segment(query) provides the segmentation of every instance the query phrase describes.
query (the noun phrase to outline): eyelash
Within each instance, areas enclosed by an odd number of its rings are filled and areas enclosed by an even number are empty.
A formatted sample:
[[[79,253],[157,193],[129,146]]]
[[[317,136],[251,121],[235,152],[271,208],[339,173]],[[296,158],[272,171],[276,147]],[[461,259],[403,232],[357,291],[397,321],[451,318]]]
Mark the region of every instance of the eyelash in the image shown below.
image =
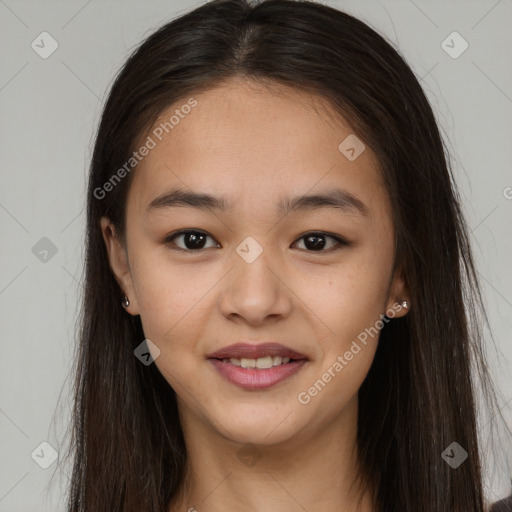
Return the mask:
[[[340,249],[344,246],[349,246],[350,243],[338,235],[320,231],[312,231],[304,234],[299,237],[294,244],[298,241],[313,235],[334,239],[338,245],[330,248],[331,249],[315,251],[304,249],[300,249],[307,252],[314,253],[330,253]],[[203,231],[194,229],[188,229],[184,230],[181,230],[171,234],[164,239],[164,244],[170,244],[174,245],[174,250],[185,252],[199,252],[213,247],[211,247],[196,249],[184,249],[176,246],[173,242],[173,240],[182,235],[190,233],[204,235],[214,240],[209,234]]]

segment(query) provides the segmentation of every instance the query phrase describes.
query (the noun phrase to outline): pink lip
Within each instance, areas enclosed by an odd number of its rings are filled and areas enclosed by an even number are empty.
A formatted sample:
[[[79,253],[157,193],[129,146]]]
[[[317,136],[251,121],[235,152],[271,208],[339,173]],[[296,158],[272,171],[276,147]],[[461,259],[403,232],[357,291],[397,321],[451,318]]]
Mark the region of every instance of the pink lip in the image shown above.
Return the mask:
[[[271,342],[267,342],[256,345],[241,343],[234,344],[219,350],[209,355],[208,360],[221,375],[230,382],[245,389],[252,390],[264,389],[272,386],[296,373],[306,362],[309,359],[303,354],[277,343]],[[267,356],[274,356],[287,357],[293,360],[287,363],[267,369],[263,369],[243,368],[221,360],[233,358],[241,359],[242,358],[255,359]]]
[[[306,363],[306,359],[297,360],[268,369],[262,369],[244,368],[216,359],[209,359],[209,361],[222,376],[232,383],[247,390],[256,390],[268,388],[289,377],[295,373]]]
[[[246,358],[255,359],[267,356],[279,356],[297,360],[308,359],[305,355],[291,349],[280,344],[272,342],[268,342],[255,345],[244,343],[239,343],[228,346],[213,353],[206,357],[213,359]]]

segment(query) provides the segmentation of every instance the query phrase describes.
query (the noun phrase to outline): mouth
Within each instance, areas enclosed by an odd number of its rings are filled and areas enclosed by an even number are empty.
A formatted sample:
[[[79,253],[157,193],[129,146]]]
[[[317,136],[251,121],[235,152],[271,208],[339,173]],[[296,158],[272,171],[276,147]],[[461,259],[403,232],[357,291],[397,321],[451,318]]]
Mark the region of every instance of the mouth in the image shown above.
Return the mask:
[[[237,386],[250,390],[256,390],[268,388],[286,379],[301,369],[308,360],[305,355],[277,343],[265,343],[254,345],[239,343],[224,348],[209,355],[208,359],[221,376]]]
[[[260,357],[256,359],[252,358],[235,358],[233,357],[229,358],[217,359],[217,360],[237,366],[243,368],[254,368],[260,370],[267,369],[279,366],[297,361],[296,359],[292,359],[288,357],[274,356],[267,355],[269,356]]]
[[[255,345],[247,343],[237,343],[223,348],[207,356],[209,358],[222,360],[227,359],[245,359],[256,360],[271,357],[277,357],[297,360],[308,359],[305,355],[278,343],[272,342],[266,342]]]

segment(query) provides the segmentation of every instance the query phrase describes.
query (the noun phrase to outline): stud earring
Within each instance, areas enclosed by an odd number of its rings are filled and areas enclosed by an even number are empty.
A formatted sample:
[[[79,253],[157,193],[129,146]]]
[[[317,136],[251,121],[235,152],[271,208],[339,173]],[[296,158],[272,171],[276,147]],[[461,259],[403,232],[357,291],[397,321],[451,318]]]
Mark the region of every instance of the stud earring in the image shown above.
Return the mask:
[[[127,296],[124,296],[121,302],[123,307],[126,308],[129,306],[130,302]]]
[[[402,307],[407,309],[409,306],[408,302],[407,300],[403,300],[398,302]]]

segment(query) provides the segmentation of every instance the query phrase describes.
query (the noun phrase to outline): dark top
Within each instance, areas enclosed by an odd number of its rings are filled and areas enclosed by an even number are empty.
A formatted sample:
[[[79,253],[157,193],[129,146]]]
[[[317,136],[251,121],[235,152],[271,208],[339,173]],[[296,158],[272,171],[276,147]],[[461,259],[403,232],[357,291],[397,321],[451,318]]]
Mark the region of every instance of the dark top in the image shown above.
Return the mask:
[[[490,510],[490,512],[512,512],[512,495],[508,497],[493,504]]]

